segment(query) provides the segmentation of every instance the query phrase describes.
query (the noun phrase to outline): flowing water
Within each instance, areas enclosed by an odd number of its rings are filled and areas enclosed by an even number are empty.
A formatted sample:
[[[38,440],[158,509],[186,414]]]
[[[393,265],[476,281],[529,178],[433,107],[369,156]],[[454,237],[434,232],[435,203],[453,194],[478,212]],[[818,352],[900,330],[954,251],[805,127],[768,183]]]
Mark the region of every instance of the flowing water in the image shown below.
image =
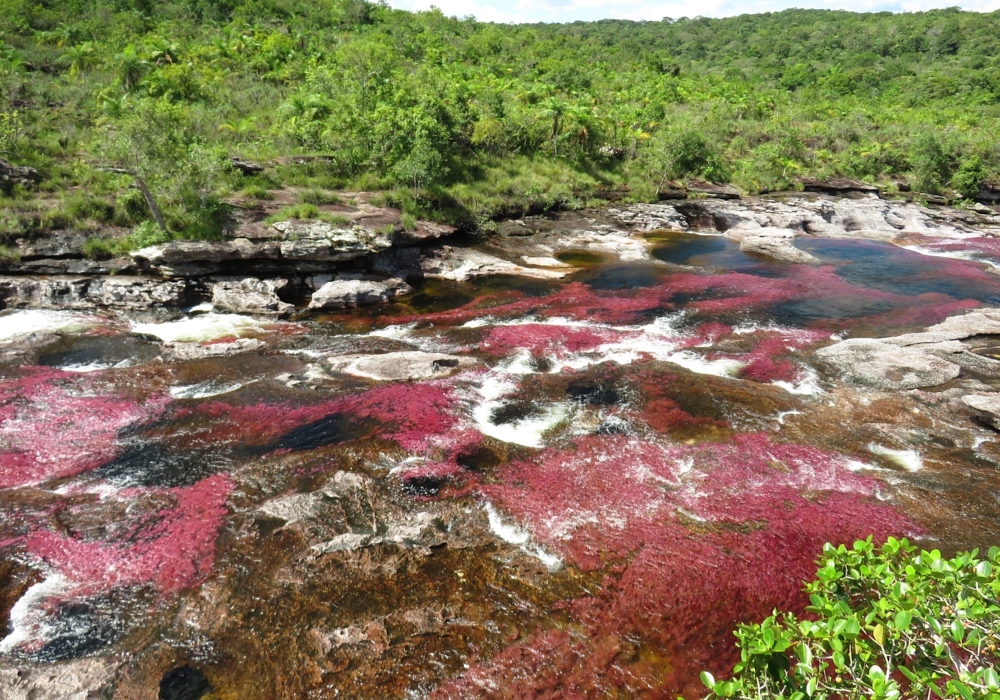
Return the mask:
[[[1000,306],[1000,282],[981,249],[970,260],[931,256],[882,243],[813,239],[796,243],[822,263],[797,266],[748,255],[723,237],[660,232],[650,238],[655,263],[627,265],[585,250],[558,255],[576,271],[559,282],[493,277],[470,283],[427,281],[393,304],[284,324],[210,313],[158,324],[67,312],[13,311],[0,318],[0,337],[56,328],[63,333],[29,365],[7,363],[0,384],[0,614],[0,650],[9,666],[109,657],[120,697],[198,697],[212,690],[221,698],[697,697],[703,668],[721,675],[736,659],[731,630],[776,608],[802,609],[802,590],[823,543],[895,535],[948,551],[996,544],[1000,482],[995,434],[954,409],[944,388],[882,394],[846,385],[811,359],[813,349],[841,337],[884,337],[917,330],[974,306]],[[416,379],[378,380],[372,372],[344,371],[343,357],[416,351],[450,355]],[[206,348],[243,338],[261,341],[252,352],[182,359],[163,350],[157,339]],[[982,375],[982,385],[1000,389],[1000,380]],[[977,352],[995,352],[988,337]]]

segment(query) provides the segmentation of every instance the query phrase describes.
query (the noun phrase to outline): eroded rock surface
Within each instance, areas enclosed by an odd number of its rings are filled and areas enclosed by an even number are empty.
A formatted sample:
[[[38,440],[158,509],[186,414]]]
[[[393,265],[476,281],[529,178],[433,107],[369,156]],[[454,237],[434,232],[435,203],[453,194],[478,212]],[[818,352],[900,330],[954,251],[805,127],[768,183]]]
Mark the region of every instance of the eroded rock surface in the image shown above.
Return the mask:
[[[817,351],[816,357],[837,367],[851,380],[884,390],[907,390],[941,385],[959,376],[962,368],[925,351],[902,347],[872,339],[858,338],[845,340]]]

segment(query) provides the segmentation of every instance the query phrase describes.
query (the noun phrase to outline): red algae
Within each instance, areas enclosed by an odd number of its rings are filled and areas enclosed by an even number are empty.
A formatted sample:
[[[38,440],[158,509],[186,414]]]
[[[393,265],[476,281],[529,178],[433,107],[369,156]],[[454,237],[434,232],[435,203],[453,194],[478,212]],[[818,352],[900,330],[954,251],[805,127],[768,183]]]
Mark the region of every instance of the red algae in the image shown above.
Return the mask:
[[[109,541],[84,541],[75,537],[45,529],[35,531],[26,537],[24,545],[30,556],[45,563],[66,577],[71,587],[70,594],[82,596],[91,595],[122,587],[150,585],[162,595],[172,594],[199,584],[211,573],[215,556],[215,542],[227,514],[226,501],[232,489],[232,482],[227,475],[217,475],[205,479],[189,487],[151,490],[143,489],[126,489],[115,496],[129,500],[151,493],[166,497],[169,504],[135,523]]]
[[[168,399],[154,396],[143,404],[122,396],[89,396],[83,393],[85,380],[78,375],[48,369],[30,369],[19,379],[0,383],[0,433],[5,443],[0,458],[0,488],[11,488],[79,474],[93,469],[117,455],[119,448],[116,439],[118,432],[127,426],[151,419],[161,411]]]
[[[528,350],[534,356],[547,355],[561,357],[568,353],[575,353],[589,351],[609,343],[620,342],[639,337],[642,333],[634,332],[624,332],[606,328],[540,324],[519,324],[507,326],[492,327],[485,335],[480,344],[480,349],[491,354],[504,355],[520,349]]]
[[[625,437],[582,437],[568,450],[548,449],[532,462],[513,462],[498,471],[503,483],[480,486],[480,492],[529,527],[537,541],[584,571],[609,571],[601,592],[564,605],[571,625],[562,631],[541,631],[498,655],[488,664],[478,664],[433,695],[439,698],[477,697],[508,698],[589,696],[615,690],[657,698],[700,692],[696,674],[705,667],[722,675],[738,659],[731,633],[737,623],[763,618],[775,607],[801,611],[805,603],[801,589],[824,542],[842,542],[869,535],[912,534],[918,529],[894,509],[877,501],[878,482],[852,473],[846,457],[810,447],[777,443],[760,434],[742,434],[728,442],[666,447]]]

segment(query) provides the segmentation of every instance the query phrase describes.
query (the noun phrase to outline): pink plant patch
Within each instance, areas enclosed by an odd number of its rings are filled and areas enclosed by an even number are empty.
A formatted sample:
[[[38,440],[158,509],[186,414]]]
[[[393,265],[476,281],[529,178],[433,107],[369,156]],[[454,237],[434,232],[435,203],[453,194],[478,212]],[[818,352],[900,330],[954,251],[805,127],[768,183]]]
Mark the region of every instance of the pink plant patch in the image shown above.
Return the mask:
[[[737,623],[762,619],[775,607],[802,611],[805,601],[800,588],[814,572],[814,562],[824,542],[844,542],[869,535],[912,534],[918,531],[902,514],[874,499],[879,483],[851,472],[846,457],[815,448],[775,443],[763,434],[743,434],[729,442],[665,447],[624,437],[583,437],[568,450],[547,449],[535,461],[509,463],[498,472],[504,483],[480,486],[484,495],[530,529],[537,541],[584,571],[608,571],[600,593],[563,604],[571,623],[560,631],[542,630],[484,664],[476,665],[435,693],[438,698],[480,697],[499,698],[584,697],[614,694],[660,698],[703,693],[696,675],[704,668],[722,675],[738,658],[731,633]]]
[[[145,514],[109,541],[87,541],[46,529],[33,532],[26,538],[25,547],[30,555],[44,562],[64,575],[73,587],[70,594],[84,596],[103,592],[116,588],[150,584],[162,595],[172,594],[199,584],[211,573],[215,556],[215,542],[227,512],[226,501],[232,489],[232,483],[227,475],[215,475],[188,487],[156,490],[152,492],[166,497],[169,503],[157,511]],[[132,499],[151,491],[143,489],[127,489],[117,494],[119,498]]]
[[[116,440],[118,432],[129,425],[150,420],[161,412],[168,399],[158,396],[141,403],[134,399],[121,396],[93,396],[86,393],[86,378],[57,370],[31,369],[20,378],[0,383],[0,482],[0,488],[11,488],[74,475],[93,469],[118,455],[119,446]]]

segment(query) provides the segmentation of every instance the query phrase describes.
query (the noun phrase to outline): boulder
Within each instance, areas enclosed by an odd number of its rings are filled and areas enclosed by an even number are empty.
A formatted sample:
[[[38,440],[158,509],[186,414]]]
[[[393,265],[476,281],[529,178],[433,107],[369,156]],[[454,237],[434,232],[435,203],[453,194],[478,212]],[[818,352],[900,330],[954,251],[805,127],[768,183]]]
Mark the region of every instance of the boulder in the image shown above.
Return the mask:
[[[260,173],[265,170],[265,165],[247,160],[239,156],[230,156],[229,162],[233,169],[237,170],[245,176],[248,176]]]
[[[957,378],[962,370],[959,365],[918,349],[902,347],[874,339],[859,338],[845,340],[818,350],[815,357],[841,370],[849,380],[883,390],[905,390],[937,386]]]
[[[971,409],[972,409],[976,416],[984,422],[995,429],[1000,430],[1000,394],[977,394],[963,397],[962,402]]]
[[[762,255],[786,262],[809,264],[819,264],[819,260],[807,252],[796,248],[793,243],[797,235],[795,231],[788,229],[770,227],[750,228],[742,228],[738,227],[727,230],[724,235],[728,238],[740,242],[740,251]]]
[[[284,317],[294,311],[294,305],[281,301],[276,292],[288,285],[288,279],[262,280],[251,278],[245,278],[238,280],[226,280],[217,282],[212,285],[212,303],[216,309],[239,313]]]
[[[7,193],[11,192],[15,186],[19,186],[29,189],[33,189],[41,178],[37,170],[33,168],[24,166],[15,166],[5,161],[0,160],[0,192]]]
[[[164,354],[170,359],[180,361],[198,360],[210,357],[225,357],[248,353],[264,348],[266,343],[258,339],[252,338],[238,338],[229,342],[211,342],[205,343],[183,342],[172,342],[163,344]]]
[[[381,279],[359,277],[343,278],[326,283],[314,293],[308,308],[312,310],[328,310],[350,308],[382,302],[408,292],[412,290],[403,279],[397,278]]]
[[[444,354],[415,351],[403,351],[374,355],[349,355],[330,358],[328,364],[332,370],[339,371],[356,376],[382,381],[421,380],[444,377],[476,364],[475,359]]]
[[[977,201],[982,202],[995,203],[1000,202],[1000,182],[996,181],[984,181],[980,186],[980,190],[976,198]]]

